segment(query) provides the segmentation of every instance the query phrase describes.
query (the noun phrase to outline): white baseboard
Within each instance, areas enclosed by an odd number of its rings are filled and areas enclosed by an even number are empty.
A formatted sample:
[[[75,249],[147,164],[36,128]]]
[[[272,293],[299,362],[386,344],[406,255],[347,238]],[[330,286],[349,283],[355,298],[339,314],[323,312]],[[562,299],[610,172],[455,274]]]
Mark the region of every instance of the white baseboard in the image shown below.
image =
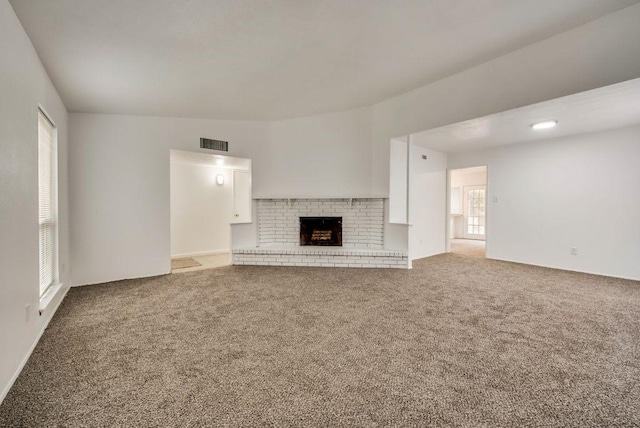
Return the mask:
[[[216,255],[230,253],[230,249],[226,249],[222,250],[217,250],[209,251],[197,252],[189,253],[175,254],[171,255],[172,260],[173,259],[177,258],[194,257],[201,256]]]
[[[505,258],[501,258],[489,257],[487,255],[486,259],[488,259],[513,263],[547,268],[552,269],[561,270],[570,272],[581,273],[612,278],[635,281],[640,281],[640,278],[636,278],[618,275],[610,273],[606,273],[594,271],[572,269],[556,265],[545,264],[526,262],[509,259]]]
[[[95,279],[90,282],[76,283],[71,285],[72,288],[79,287],[98,285],[121,281],[150,278],[171,274],[171,269],[160,272],[137,274],[133,276],[129,276],[117,278],[103,279]]]
[[[38,343],[40,339],[57,310],[64,299],[70,287],[59,288],[58,292],[62,294],[54,306],[47,306],[40,316],[45,318],[42,327],[30,347],[26,355],[23,359],[12,377],[0,394],[0,404],[3,402],[13,385],[18,378],[23,369]],[[55,298],[50,299],[54,300]]]

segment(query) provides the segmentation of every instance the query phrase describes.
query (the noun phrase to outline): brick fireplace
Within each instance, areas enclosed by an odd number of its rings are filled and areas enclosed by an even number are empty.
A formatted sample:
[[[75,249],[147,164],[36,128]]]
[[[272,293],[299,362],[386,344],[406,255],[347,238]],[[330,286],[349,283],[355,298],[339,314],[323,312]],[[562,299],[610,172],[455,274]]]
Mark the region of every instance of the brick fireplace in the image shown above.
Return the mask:
[[[380,198],[338,198],[334,199],[257,199],[257,228],[258,232],[257,247],[233,249],[233,263],[239,265],[337,266],[350,267],[381,267],[408,268],[407,254],[384,249],[384,200]]]

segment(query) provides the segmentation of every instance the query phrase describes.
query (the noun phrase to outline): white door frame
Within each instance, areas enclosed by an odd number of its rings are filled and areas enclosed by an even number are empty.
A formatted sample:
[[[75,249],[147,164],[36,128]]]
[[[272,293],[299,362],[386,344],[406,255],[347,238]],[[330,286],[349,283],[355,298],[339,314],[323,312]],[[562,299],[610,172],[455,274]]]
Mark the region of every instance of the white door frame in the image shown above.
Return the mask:
[[[451,175],[452,171],[469,168],[484,166],[486,169],[486,191],[485,195],[486,199],[485,206],[485,257],[488,258],[490,243],[490,218],[491,204],[490,202],[492,199],[490,187],[490,169],[488,164],[480,164],[478,165],[469,165],[452,168],[447,169],[447,180],[446,187],[447,201],[446,205],[447,213],[447,219],[445,227],[446,235],[446,251],[451,253],[451,236],[450,238],[451,230],[450,222],[451,214]]]
[[[205,153],[206,149],[198,151],[185,148],[170,148],[167,160],[169,168],[169,182],[166,189],[168,196],[169,207],[171,206],[172,193],[171,190],[171,151],[177,151],[205,155],[214,158],[235,158],[249,161],[248,169],[239,169],[249,173],[249,181],[251,186],[253,167],[253,162],[251,158],[232,156],[227,154],[221,155],[210,153]],[[244,224],[241,222],[232,223],[233,217],[233,213],[229,212],[228,234],[230,246],[229,251],[229,264],[232,264],[232,251],[234,246],[232,228],[232,224]],[[167,273],[171,273],[171,262],[172,258],[171,249],[172,238],[171,229],[171,209],[169,208],[169,224],[166,232],[169,237],[169,250],[166,259],[168,269]],[[250,203],[250,216],[248,224],[252,224],[251,222],[254,217],[253,202],[251,195],[249,195]],[[233,186],[233,172],[237,170],[230,166],[231,176],[231,183]],[[182,257],[189,257],[196,256],[196,253],[191,254],[179,255]],[[215,252],[208,252],[204,253],[199,253],[199,255],[208,255],[215,254]],[[255,230],[257,241],[257,227]],[[233,187],[232,189],[232,199],[233,197]],[[232,200],[232,207],[234,203]]]

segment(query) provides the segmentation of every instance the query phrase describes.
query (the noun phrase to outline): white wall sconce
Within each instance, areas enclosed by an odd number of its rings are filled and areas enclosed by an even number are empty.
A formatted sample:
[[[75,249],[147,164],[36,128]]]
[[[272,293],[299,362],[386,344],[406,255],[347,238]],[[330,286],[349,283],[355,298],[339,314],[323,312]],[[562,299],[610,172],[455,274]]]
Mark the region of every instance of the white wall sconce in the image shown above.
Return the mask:
[[[220,174],[216,175],[216,181],[217,185],[223,185],[224,183],[224,176],[225,175]]]

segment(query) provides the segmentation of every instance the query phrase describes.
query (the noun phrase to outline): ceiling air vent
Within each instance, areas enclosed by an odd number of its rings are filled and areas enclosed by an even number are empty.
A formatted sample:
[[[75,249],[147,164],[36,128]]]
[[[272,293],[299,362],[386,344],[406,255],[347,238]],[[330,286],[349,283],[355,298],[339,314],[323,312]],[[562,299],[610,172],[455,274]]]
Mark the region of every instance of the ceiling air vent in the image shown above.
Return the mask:
[[[200,146],[201,148],[214,150],[223,151],[227,152],[229,143],[226,141],[217,140],[204,138],[200,138]]]

